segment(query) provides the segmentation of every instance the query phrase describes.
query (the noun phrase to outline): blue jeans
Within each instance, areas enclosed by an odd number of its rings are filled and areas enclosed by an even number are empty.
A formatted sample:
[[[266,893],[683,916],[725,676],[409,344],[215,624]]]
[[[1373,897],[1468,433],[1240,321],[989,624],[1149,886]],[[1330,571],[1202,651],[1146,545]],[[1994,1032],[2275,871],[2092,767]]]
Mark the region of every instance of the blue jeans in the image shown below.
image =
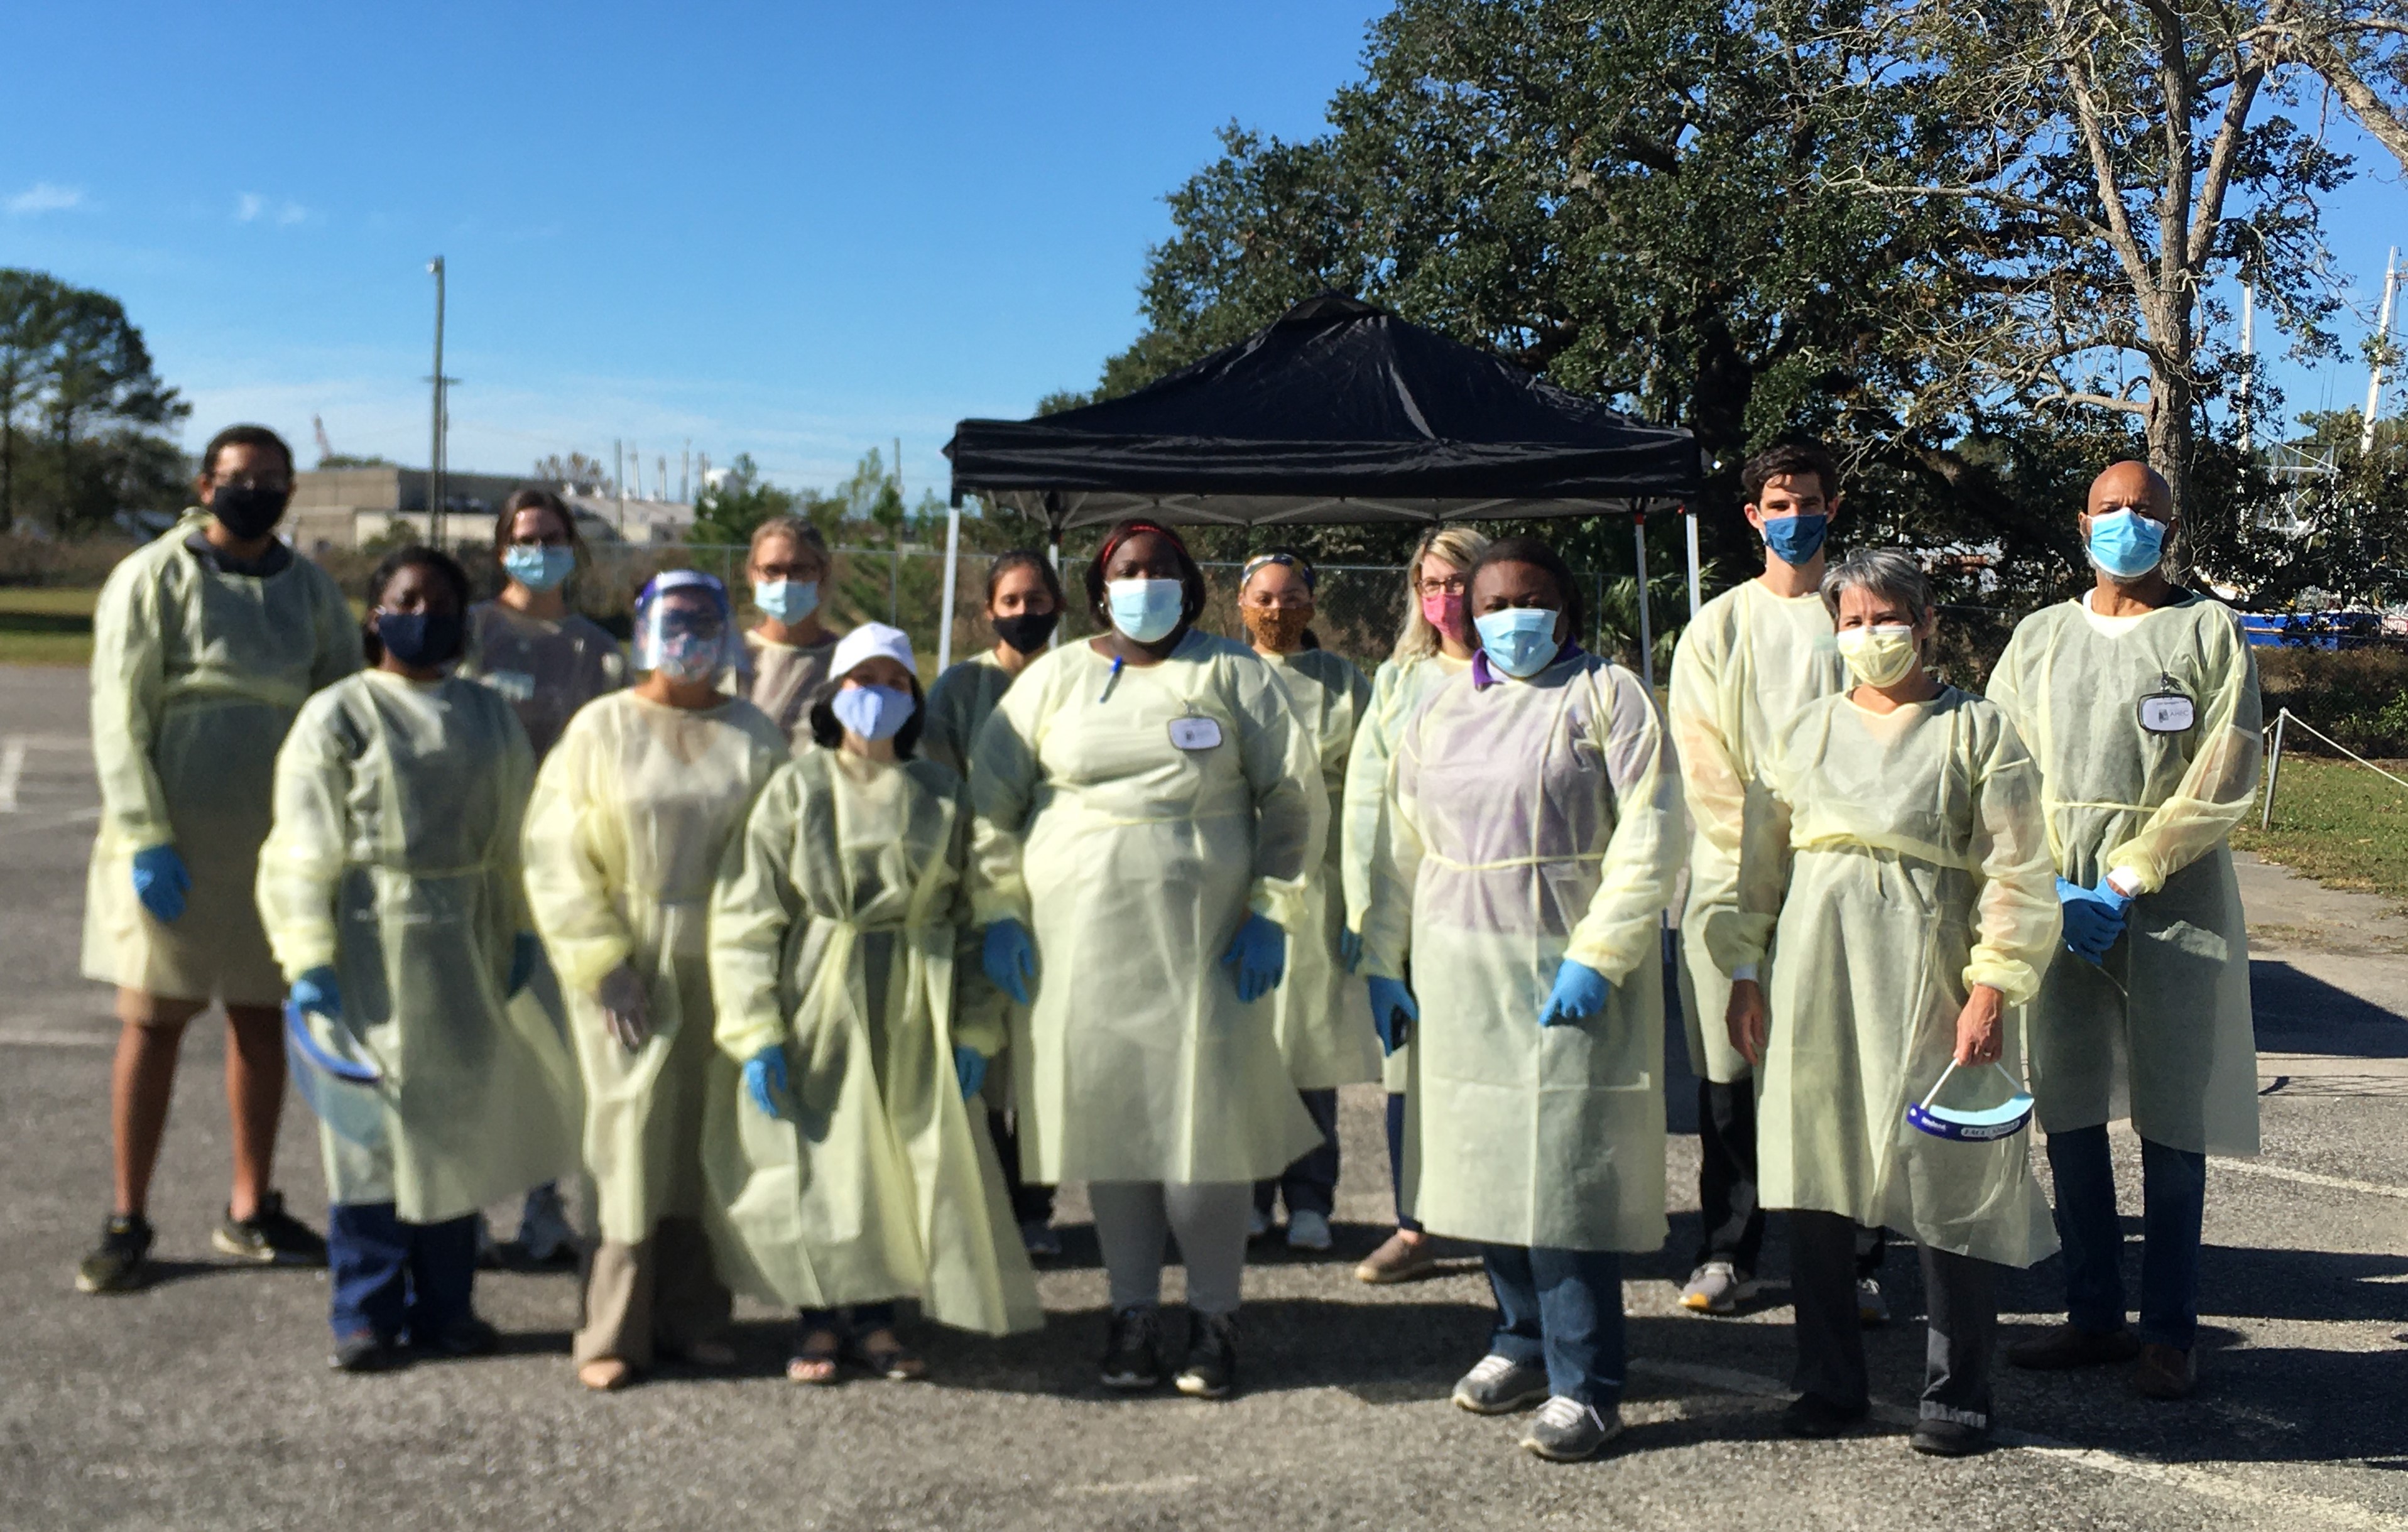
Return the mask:
[[[1544,1362],[1552,1396],[1570,1397],[1610,1415],[1622,1394],[1626,1352],[1619,1253],[1483,1245],[1483,1260],[1499,1314],[1489,1351],[1523,1365]]]
[[[1292,1163],[1279,1178],[1255,1182],[1254,1205],[1267,1215],[1283,1196],[1291,1217],[1300,1211],[1315,1212],[1327,1219],[1334,1211],[1334,1198],[1340,1169],[1337,1127],[1338,1093],[1335,1088],[1298,1091],[1299,1098],[1323,1136],[1323,1142]]]
[[[2119,1331],[2126,1325],[2126,1294],[2121,1263],[2123,1241],[2106,1127],[2101,1125],[2047,1135],[2046,1147],[2056,1186],[2055,1220],[2062,1245],[2071,1324],[2093,1334]],[[2143,1244],[2138,1331],[2140,1339],[2189,1352],[2196,1335],[2206,1155],[2170,1148],[2143,1138]]]
[[[423,1225],[399,1221],[394,1203],[331,1205],[327,1234],[332,1329],[338,1340],[370,1333],[391,1343],[407,1335],[422,1339],[442,1335],[470,1316],[477,1245],[475,1214]]]
[[[1407,1213],[1403,1199],[1402,1172],[1407,1097],[1405,1093],[1391,1093],[1386,1095],[1386,1138],[1392,1172],[1392,1186],[1399,1229],[1416,1233],[1422,1232],[1422,1224]]]

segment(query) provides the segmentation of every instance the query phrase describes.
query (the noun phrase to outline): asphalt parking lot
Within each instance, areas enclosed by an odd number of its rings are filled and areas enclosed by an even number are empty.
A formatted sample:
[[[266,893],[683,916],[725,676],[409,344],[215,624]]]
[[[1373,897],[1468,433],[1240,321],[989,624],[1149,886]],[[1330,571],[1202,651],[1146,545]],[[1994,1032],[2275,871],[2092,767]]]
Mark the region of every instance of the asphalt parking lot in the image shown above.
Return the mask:
[[[1043,1275],[1046,1331],[1001,1343],[921,1329],[934,1380],[806,1391],[781,1381],[788,1326],[771,1310],[743,1310],[736,1375],[674,1375],[607,1398],[578,1389],[566,1353],[576,1292],[568,1273],[508,1271],[480,1280],[480,1307],[509,1338],[503,1356],[358,1379],[327,1372],[322,1274],[235,1269],[208,1253],[227,1173],[220,1036],[193,1027],[153,1207],[165,1278],[142,1295],[95,1299],[72,1291],[72,1270],[108,1211],[108,996],[77,975],[83,875],[94,809],[79,670],[0,669],[0,1308],[15,1326],[0,1349],[0,1528],[547,1527],[1447,1527],[1985,1528],[2408,1527],[2408,928],[2372,904],[2250,867],[2266,1150],[2259,1161],[2210,1167],[2201,1391],[2178,1405],[2143,1402],[2114,1373],[2035,1376],[2002,1368],[1998,1411],[2010,1444],[1975,1460],[1940,1464],[1908,1453],[1899,1410],[1839,1442],[1796,1443],[1778,1431],[1791,1354],[1777,1221],[1764,1300],[1739,1320],[1698,1320],[1673,1304],[1697,1236],[1688,1081],[1673,1079],[1672,1239],[1627,1267],[1632,1370],[1624,1440],[1598,1463],[1549,1467],[1512,1449],[1517,1427],[1455,1410],[1446,1390],[1483,1350],[1488,1305],[1474,1262],[1402,1289],[1355,1283],[1352,1262],[1384,1235],[1388,1194],[1374,1092],[1348,1093],[1339,1252],[1309,1261],[1269,1251],[1249,1275],[1240,1397],[1225,1404],[1109,1397],[1094,1380],[1105,1290],[1078,1196],[1064,1197],[1069,1251]],[[1885,1272],[1899,1321],[1870,1338],[1876,1395],[1910,1406],[1920,1377],[1920,1301],[1910,1251],[1894,1251]],[[321,1223],[324,1199],[310,1122],[295,1100],[286,1117],[280,1179],[296,1210]],[[2001,1284],[2009,1338],[2055,1317],[2055,1262]],[[2118,1130],[2118,1167],[2137,1268],[2137,1143]]]

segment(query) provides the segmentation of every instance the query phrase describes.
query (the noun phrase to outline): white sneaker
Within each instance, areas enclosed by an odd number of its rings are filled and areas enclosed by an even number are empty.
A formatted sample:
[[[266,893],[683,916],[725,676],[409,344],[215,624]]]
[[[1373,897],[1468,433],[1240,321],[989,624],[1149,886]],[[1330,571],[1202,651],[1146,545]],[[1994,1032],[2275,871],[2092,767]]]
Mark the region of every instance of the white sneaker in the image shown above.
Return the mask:
[[[538,1265],[549,1265],[576,1253],[578,1235],[567,1219],[564,1203],[555,1187],[548,1185],[532,1189],[526,1196],[516,1242],[527,1260]]]
[[[1721,1315],[1732,1314],[1740,1304],[1755,1295],[1760,1284],[1739,1271],[1730,1261],[1716,1260],[1705,1262],[1697,1268],[1680,1296],[1681,1306],[1695,1312]]]
[[[1312,1211],[1291,1211],[1287,1224],[1285,1241],[1289,1249],[1312,1252],[1326,1252],[1332,1248],[1333,1237],[1326,1216]]]
[[[1267,1236],[1271,1229],[1271,1219],[1268,1211],[1259,1208],[1251,1208],[1248,1213],[1247,1237],[1249,1241],[1257,1240]]]
[[[1892,1316],[1877,1278],[1864,1277],[1856,1281],[1860,1321],[1863,1327],[1873,1328],[1885,1325]]]

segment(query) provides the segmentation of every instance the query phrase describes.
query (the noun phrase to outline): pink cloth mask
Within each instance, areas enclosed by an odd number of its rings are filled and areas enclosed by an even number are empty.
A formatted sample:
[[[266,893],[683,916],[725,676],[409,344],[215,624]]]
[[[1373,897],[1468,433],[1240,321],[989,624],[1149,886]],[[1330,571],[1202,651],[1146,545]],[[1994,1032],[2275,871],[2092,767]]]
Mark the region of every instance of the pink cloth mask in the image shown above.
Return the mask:
[[[1424,619],[1445,635],[1461,637],[1465,633],[1464,619],[1465,595],[1455,593],[1425,593],[1420,598],[1420,609]]]

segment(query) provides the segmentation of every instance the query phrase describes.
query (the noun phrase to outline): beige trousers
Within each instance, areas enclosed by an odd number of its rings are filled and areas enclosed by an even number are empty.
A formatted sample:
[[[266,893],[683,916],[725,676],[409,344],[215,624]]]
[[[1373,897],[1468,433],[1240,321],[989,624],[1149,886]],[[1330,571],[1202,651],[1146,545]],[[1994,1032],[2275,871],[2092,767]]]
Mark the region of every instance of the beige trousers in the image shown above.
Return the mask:
[[[572,1341],[575,1365],[613,1357],[639,1369],[652,1366],[657,1353],[675,1357],[697,1343],[722,1339],[730,1319],[731,1296],[713,1270],[708,1241],[699,1221],[665,1217],[646,1240],[632,1244],[605,1240],[595,1250],[585,1271],[581,1321]]]

